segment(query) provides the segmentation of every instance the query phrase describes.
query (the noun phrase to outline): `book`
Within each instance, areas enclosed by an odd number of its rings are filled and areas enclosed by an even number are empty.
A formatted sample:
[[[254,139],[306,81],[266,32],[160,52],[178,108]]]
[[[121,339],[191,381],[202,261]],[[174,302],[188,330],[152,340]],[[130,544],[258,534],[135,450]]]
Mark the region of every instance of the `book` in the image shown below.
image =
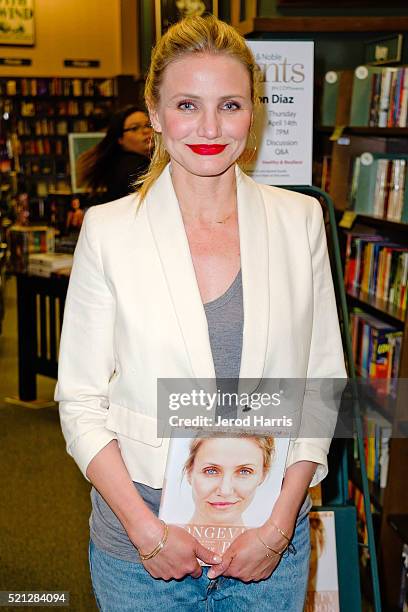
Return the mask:
[[[337,559],[337,554],[335,524],[335,515],[333,511],[314,511],[309,513],[310,528],[311,548],[310,565],[305,612],[321,612],[329,610],[335,612],[340,610]]]
[[[401,561],[401,577],[399,597],[399,609],[403,612],[408,612],[408,544],[404,543],[403,546]]]
[[[206,548],[223,555],[235,538],[250,528],[259,527],[268,519],[281,489],[290,438],[243,433],[232,438],[219,433],[205,437],[191,430],[188,437],[171,437],[160,508],[159,517],[167,523],[183,527]]]
[[[364,152],[354,159],[352,173],[349,200],[350,208],[359,214],[374,216],[395,221],[403,221],[408,209],[408,191],[406,187],[408,178],[407,168],[408,156],[401,154],[393,154]]]
[[[381,488],[385,488],[387,484],[389,460],[389,445],[392,434],[392,424],[378,412],[371,408],[367,408],[363,418],[363,425],[366,438],[368,438],[366,446],[366,463],[367,473],[369,480],[377,484]]]
[[[354,73],[351,104],[350,113],[350,126],[369,126],[373,119],[371,115],[370,119],[371,102],[373,95],[373,76],[381,74],[381,68],[377,67],[363,65],[356,68]]]
[[[329,126],[348,125],[350,112],[351,93],[353,78],[353,71],[349,70],[342,70],[338,71],[330,71],[325,74],[323,86],[321,117],[321,124],[324,126]]]

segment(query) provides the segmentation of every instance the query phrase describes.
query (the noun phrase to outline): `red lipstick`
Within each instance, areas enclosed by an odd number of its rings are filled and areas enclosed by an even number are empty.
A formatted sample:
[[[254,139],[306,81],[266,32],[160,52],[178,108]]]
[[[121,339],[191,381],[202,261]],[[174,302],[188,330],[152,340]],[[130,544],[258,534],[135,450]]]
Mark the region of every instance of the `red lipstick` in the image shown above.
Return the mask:
[[[215,144],[208,145],[204,144],[186,144],[194,153],[201,155],[216,155],[220,153],[225,149],[227,145]]]

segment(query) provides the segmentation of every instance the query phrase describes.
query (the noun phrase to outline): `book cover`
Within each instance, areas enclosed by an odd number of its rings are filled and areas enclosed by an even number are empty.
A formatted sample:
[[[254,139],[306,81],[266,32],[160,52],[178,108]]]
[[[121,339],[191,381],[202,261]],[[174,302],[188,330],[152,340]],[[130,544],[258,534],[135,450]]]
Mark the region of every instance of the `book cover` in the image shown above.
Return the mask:
[[[310,525],[311,551],[309,576],[305,609],[306,612],[321,612],[329,610],[335,612],[340,610],[339,599],[337,556],[335,526],[335,515],[333,511],[316,511],[309,514]]]
[[[372,106],[373,90],[373,75],[377,74],[381,75],[382,69],[378,67],[368,66],[363,65],[356,68],[354,73],[352,95],[350,115],[350,126],[368,126],[370,122],[370,111]]]
[[[261,526],[269,517],[281,489],[290,438],[244,433],[231,437],[221,434],[204,437],[197,432],[191,432],[190,437],[178,438],[173,437],[170,441],[159,517],[167,523],[183,527],[206,548],[223,555],[235,538],[248,529]]]
[[[403,69],[404,73],[402,81],[402,88],[398,121],[398,127],[406,127],[407,123],[408,94],[408,68],[406,67]]]

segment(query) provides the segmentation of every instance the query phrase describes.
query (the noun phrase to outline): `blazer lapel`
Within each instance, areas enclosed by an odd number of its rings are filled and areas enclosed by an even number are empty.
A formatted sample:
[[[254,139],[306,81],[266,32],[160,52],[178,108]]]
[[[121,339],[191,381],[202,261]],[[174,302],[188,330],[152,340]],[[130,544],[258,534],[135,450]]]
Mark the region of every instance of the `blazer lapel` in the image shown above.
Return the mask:
[[[200,294],[186,234],[179,206],[170,175],[170,166],[168,165],[158,179],[149,192],[145,203],[151,229],[171,297],[190,363],[192,376],[198,380],[205,379],[211,379],[215,391],[215,374],[209,338],[207,321]]]
[[[168,165],[150,191],[146,200],[147,212],[152,233],[166,279],[190,363],[192,374],[197,380],[212,379],[211,388],[215,391],[215,374],[208,332],[207,320],[202,303],[188,242],[178,203],[171,179]],[[236,166],[237,190],[244,311],[244,329],[240,373],[240,377],[256,379],[254,387],[263,374],[268,337],[269,309],[269,283],[267,222],[263,200],[258,186]]]
[[[240,374],[241,379],[249,378],[254,379],[251,385],[252,389],[247,388],[244,382],[240,382],[239,392],[249,392],[255,388],[263,375],[268,339],[269,315],[269,251],[266,212],[260,189],[254,181],[243,173],[237,165],[236,169],[239,221],[244,313],[244,327]]]

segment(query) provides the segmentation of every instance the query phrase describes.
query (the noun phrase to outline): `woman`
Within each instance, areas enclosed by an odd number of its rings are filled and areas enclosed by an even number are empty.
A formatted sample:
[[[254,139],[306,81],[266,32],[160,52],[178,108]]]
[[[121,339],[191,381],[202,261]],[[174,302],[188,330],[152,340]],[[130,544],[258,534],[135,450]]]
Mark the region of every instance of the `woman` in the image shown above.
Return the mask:
[[[74,195],[71,200],[70,210],[68,212],[66,222],[66,231],[75,231],[79,232],[83,221],[84,216],[84,212],[81,208],[81,203],[80,198],[76,195]]]
[[[254,111],[254,60],[242,37],[232,28],[211,16],[189,18],[171,27],[154,50],[145,92],[156,141],[151,165],[138,194],[87,212],[78,243],[65,309],[57,394],[67,449],[94,487],[90,553],[91,573],[96,596],[102,611],[142,610],[150,605],[192,611],[215,605],[215,610],[302,610],[307,582],[309,546],[307,488],[327,475],[328,438],[292,440],[281,493],[263,527],[239,535],[222,558],[209,552],[181,527],[165,525],[156,517],[169,442],[157,428],[157,378],[213,379],[226,377],[243,379],[345,377],[344,362],[320,205],[313,199],[276,188],[258,185],[241,172],[236,163],[245,149]],[[292,538],[298,555],[281,556]],[[203,572],[196,558],[213,566]]]
[[[193,439],[190,445],[190,453],[184,468],[188,481],[192,488],[192,495],[196,510],[188,523],[200,525],[220,525],[236,526],[245,524],[242,514],[247,510],[255,495],[258,486],[263,483],[270,469],[274,446],[274,437],[248,436],[241,436],[234,438],[219,437],[199,438]]]
[[[133,184],[148,167],[152,141],[152,132],[148,116],[145,111],[136,106],[129,106],[113,114],[104,138],[98,144],[82,154],[78,161],[79,180],[89,188],[92,196],[104,190],[103,199],[106,203],[125,196],[133,191]]]

